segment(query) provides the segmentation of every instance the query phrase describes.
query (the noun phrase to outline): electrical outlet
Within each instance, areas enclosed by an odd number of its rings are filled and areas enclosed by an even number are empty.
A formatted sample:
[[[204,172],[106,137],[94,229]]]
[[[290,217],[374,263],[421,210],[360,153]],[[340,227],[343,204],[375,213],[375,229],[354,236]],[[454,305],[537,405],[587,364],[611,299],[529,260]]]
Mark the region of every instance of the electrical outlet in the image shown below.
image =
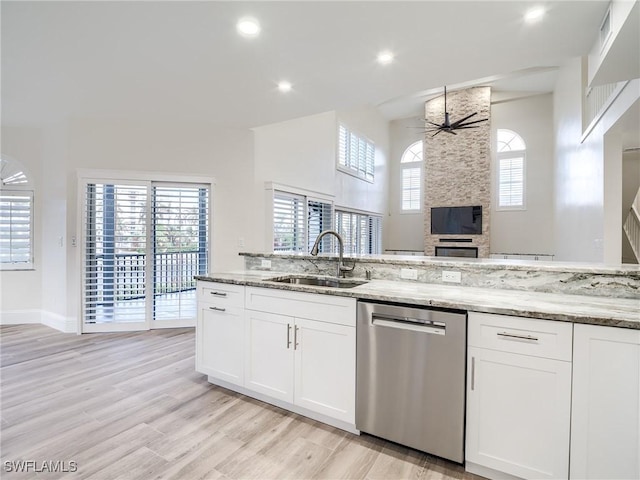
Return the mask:
[[[266,269],[271,269],[271,260],[263,259],[261,261],[261,268]]]
[[[403,279],[413,280],[417,280],[418,276],[418,271],[415,269],[406,268],[402,268],[400,271],[400,277]]]
[[[461,272],[457,271],[443,271],[442,274],[442,281],[446,282],[457,283],[461,283]]]
[[[245,248],[245,239],[243,237],[239,237],[238,240],[238,248]]]
[[[77,247],[77,240],[75,236],[72,236],[71,239],[71,246],[73,247]]]

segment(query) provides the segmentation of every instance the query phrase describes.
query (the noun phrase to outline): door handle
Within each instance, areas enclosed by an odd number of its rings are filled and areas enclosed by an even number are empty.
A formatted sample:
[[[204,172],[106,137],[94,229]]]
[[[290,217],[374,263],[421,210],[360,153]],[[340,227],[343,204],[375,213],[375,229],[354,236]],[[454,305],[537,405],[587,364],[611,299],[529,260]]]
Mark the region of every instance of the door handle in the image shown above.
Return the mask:
[[[225,312],[226,310],[226,308],[216,307],[214,306],[210,306],[209,309],[221,312]]]
[[[474,391],[475,387],[475,357],[472,357],[471,362],[471,391]]]
[[[287,324],[287,341],[286,348],[289,349],[291,345],[290,336],[291,329],[291,325],[289,324]]]
[[[299,345],[298,340],[298,333],[299,327],[296,325],[294,328],[294,350],[296,350]]]
[[[222,297],[226,297],[227,295],[227,293],[223,292],[211,291],[210,294],[213,295]]]

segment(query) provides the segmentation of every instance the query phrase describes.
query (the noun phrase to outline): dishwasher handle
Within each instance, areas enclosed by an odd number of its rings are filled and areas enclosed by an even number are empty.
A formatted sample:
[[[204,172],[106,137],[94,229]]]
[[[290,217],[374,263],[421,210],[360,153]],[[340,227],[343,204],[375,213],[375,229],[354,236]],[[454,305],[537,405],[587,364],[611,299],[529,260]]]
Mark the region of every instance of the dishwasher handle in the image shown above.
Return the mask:
[[[447,323],[429,320],[421,320],[408,317],[395,317],[373,313],[372,316],[372,326],[385,327],[431,334],[444,335],[446,334],[446,324]]]

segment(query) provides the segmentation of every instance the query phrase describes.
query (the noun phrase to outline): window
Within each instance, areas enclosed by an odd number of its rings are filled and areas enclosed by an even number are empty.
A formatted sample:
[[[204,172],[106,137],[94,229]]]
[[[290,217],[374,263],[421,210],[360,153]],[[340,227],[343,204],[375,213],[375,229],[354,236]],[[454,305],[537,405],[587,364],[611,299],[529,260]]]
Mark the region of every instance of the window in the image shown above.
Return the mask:
[[[364,179],[373,183],[374,178],[375,146],[371,141],[348,130],[346,126],[339,124],[338,159],[338,165],[339,169],[346,172]]]
[[[14,159],[1,158],[0,163],[0,175],[2,183],[0,190],[0,269],[5,270],[25,270],[33,268],[33,223],[34,195],[32,184],[20,163]]]
[[[273,246],[274,252],[290,253],[310,251],[318,235],[324,230],[330,229],[332,225],[332,216],[333,204],[325,200],[312,198],[302,194],[296,194],[278,190],[274,190],[273,197]],[[319,248],[319,252],[328,252],[332,250],[332,242],[331,238],[324,237]]]
[[[516,133],[512,131],[500,128],[497,132],[497,182],[498,186],[497,190],[498,200],[497,204],[499,210],[520,209],[525,209],[525,159],[526,147],[522,138]]]
[[[380,254],[382,251],[382,218],[376,215],[345,210],[335,210],[335,229],[344,239],[344,254]]]
[[[82,187],[84,191],[83,222],[83,331],[110,331],[185,326],[193,323],[196,315],[195,275],[205,274],[208,269],[209,231],[209,184],[180,184],[165,182],[141,181],[85,180]]]
[[[423,141],[417,141],[409,146],[402,155],[401,160],[401,183],[401,212],[415,212],[421,210],[421,177],[423,157]]]

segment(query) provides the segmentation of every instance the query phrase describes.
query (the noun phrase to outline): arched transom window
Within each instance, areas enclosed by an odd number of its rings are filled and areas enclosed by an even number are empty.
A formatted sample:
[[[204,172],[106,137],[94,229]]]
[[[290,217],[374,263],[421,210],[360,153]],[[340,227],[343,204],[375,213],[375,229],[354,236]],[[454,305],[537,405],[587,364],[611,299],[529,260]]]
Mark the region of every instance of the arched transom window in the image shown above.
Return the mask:
[[[423,154],[423,141],[417,141],[409,146],[404,152],[401,158],[401,212],[416,212],[421,210],[421,194]]]
[[[504,129],[497,129],[497,136],[497,208],[501,210],[516,209],[525,209],[525,170],[526,148],[524,140],[516,133],[510,130]]]

